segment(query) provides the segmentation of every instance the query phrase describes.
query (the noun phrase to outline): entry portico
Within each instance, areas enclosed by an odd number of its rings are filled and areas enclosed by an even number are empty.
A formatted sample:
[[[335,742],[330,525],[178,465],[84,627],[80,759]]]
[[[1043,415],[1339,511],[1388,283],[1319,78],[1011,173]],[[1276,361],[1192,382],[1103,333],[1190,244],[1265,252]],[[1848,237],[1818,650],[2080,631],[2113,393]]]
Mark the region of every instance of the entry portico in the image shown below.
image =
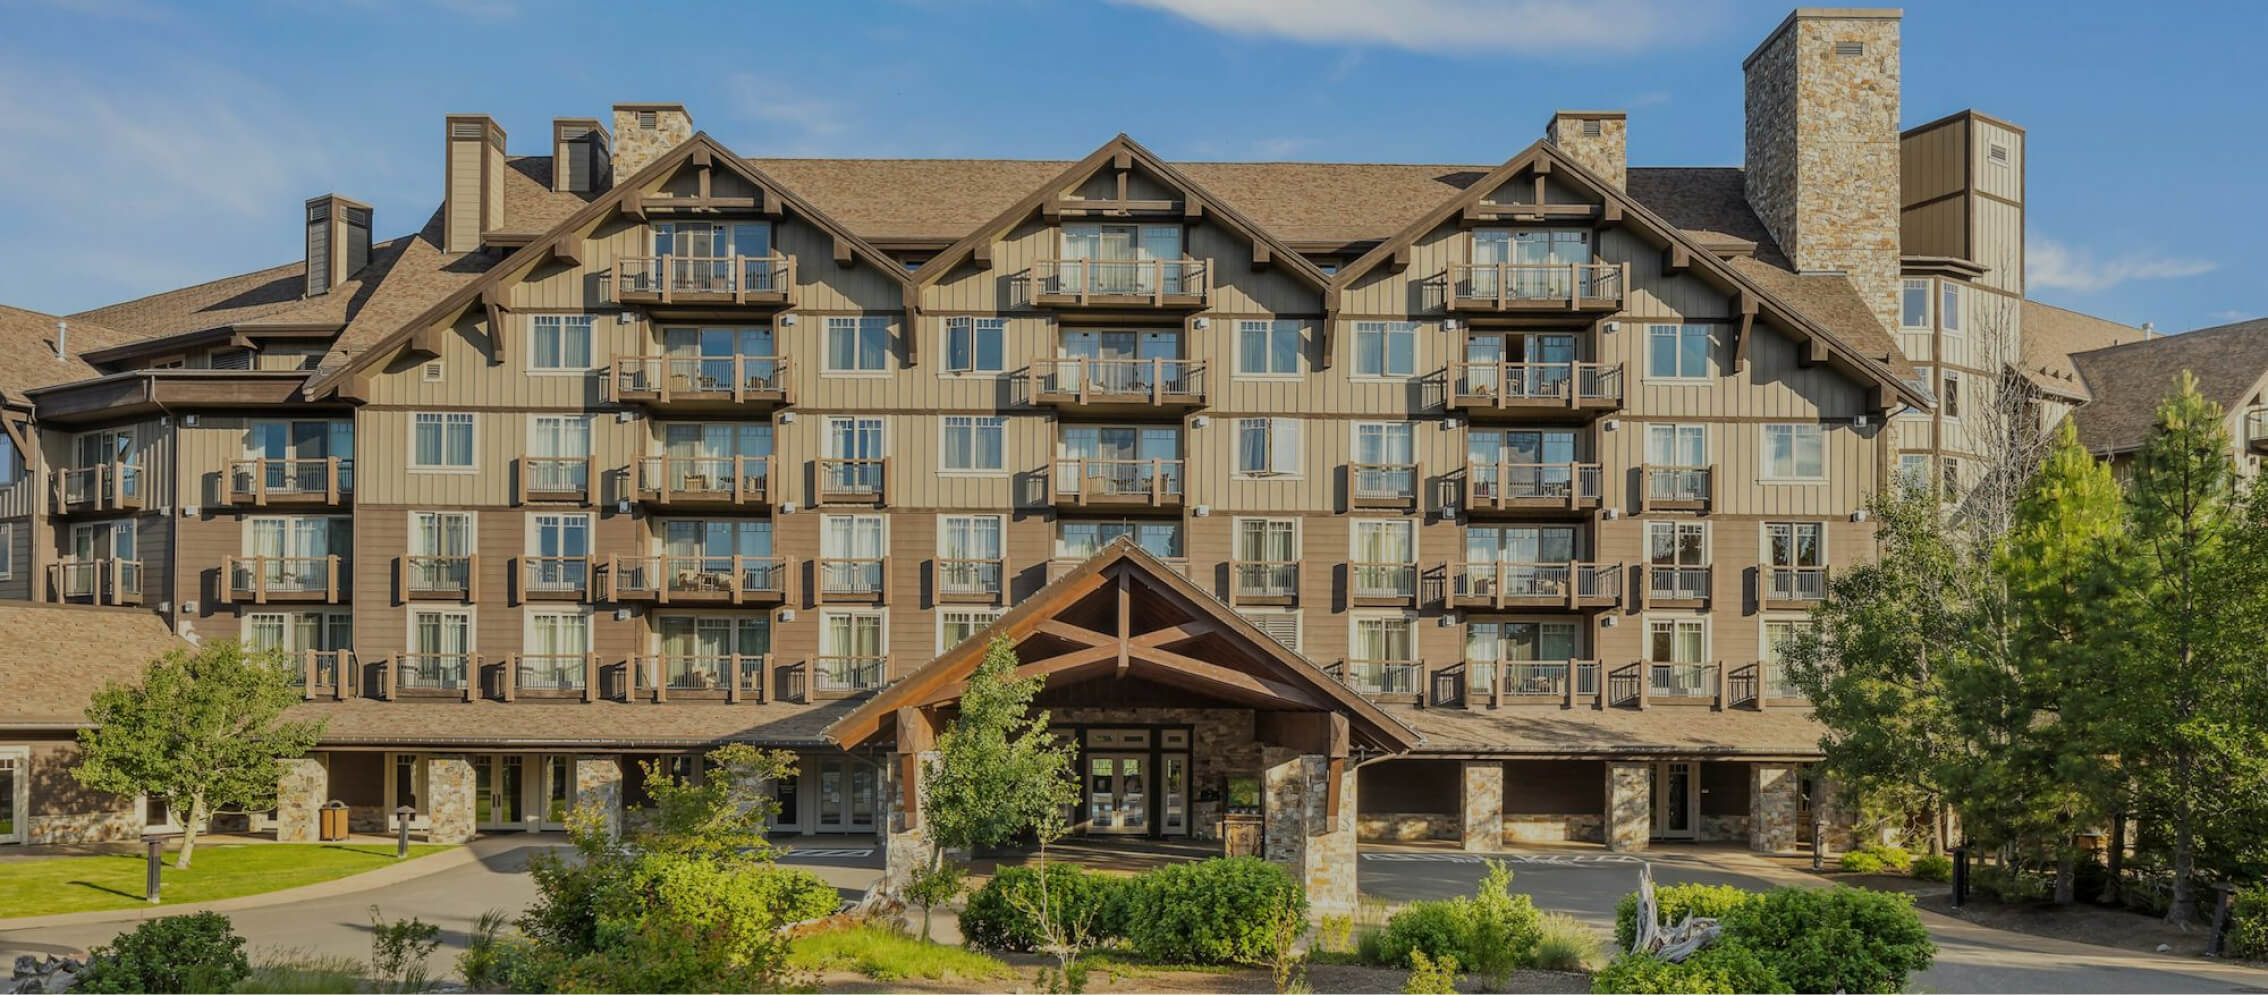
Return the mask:
[[[1122,539],[1016,606],[985,629],[830,724],[825,736],[844,750],[887,749],[892,760],[885,880],[893,884],[927,861],[931,847],[918,810],[924,761],[993,638],[1009,639],[1021,660],[1017,674],[1046,680],[1036,704],[1077,747],[1082,799],[1075,823],[1080,832],[1221,840],[1225,850],[1255,849],[1301,877],[1318,915],[1352,912],[1355,903],[1356,767],[1365,761],[1405,753],[1419,744],[1417,732],[1269,636],[1164,562]]]

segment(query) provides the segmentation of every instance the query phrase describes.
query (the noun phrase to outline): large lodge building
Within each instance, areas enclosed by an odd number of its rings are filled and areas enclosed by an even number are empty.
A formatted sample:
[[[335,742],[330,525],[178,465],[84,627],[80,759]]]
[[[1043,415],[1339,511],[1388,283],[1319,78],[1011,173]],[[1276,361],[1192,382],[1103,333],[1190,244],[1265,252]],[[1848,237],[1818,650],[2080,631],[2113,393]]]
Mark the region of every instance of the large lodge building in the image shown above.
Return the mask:
[[[441,205],[414,234],[376,241],[371,208],[336,194],[306,200],[303,259],[63,318],[0,309],[6,459],[0,481],[0,630],[17,630],[0,698],[0,833],[28,842],[122,837],[174,818],[161,801],[88,797],[64,775],[86,690],[174,641],[238,640],[287,652],[327,733],[254,826],[309,839],[316,805],[341,799],[358,828],[384,830],[401,804],[434,839],[559,826],[569,805],[636,803],[644,759],[681,765],[725,741],[796,750],[801,773],[775,786],[787,831],[886,838],[893,866],[919,852],[918,763],[990,637],[1013,639],[1056,724],[1079,743],[1083,832],[1207,840],[1232,835],[1304,870],[1322,905],[1351,904],[1356,841],[1448,839],[1485,852],[1523,841],[1737,841],[1769,852],[1802,846],[1834,796],[1805,773],[1820,733],[1774,658],[1836,571],[1869,556],[1868,496],[1903,481],[1960,493],[2001,390],[2031,390],[2043,418],[2107,403],[2078,353],[2146,333],[2023,300],[2024,131],[1968,110],[1901,132],[1897,11],[1797,10],[1746,59],[1746,161],[1740,167],[1629,167],[1624,113],[1564,110],[1500,164],[1171,163],[1123,134],[1076,161],[753,159],[696,130],[684,106],[642,102],[552,123],[539,154],[514,154],[491,117],[447,117]],[[2256,348],[2231,410],[2258,395]]]

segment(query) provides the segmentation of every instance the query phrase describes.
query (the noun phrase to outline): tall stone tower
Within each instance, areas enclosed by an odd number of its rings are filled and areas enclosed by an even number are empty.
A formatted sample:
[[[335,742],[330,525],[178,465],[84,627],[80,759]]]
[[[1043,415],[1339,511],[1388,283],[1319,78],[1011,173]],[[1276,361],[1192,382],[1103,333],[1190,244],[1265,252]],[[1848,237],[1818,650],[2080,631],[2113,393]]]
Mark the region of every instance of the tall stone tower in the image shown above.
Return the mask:
[[[1896,328],[1900,266],[1900,11],[1881,9],[1799,8],[1780,24],[1745,61],[1745,190],[1750,204],[1799,271],[1844,271],[1888,328]]]

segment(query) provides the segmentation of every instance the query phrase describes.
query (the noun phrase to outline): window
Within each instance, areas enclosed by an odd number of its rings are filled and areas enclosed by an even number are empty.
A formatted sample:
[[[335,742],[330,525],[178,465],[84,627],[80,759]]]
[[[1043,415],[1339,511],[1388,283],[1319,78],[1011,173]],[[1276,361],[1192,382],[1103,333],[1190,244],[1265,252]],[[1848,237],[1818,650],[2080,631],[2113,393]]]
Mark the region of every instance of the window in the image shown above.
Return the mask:
[[[883,662],[887,652],[885,617],[881,611],[833,611],[822,615],[820,656],[815,671],[817,689],[824,691],[855,691],[879,687],[883,681]]]
[[[1354,620],[1355,630],[1350,655],[1351,659],[1366,661],[1407,661],[1416,659],[1414,621],[1405,617],[1359,617]]]
[[[663,654],[668,657],[714,659],[731,656],[762,656],[770,653],[771,637],[768,617],[764,613],[726,617],[678,615],[661,615],[658,624]]]
[[[958,316],[946,318],[946,371],[956,373],[1001,372],[1004,367],[1004,319]]]
[[[1657,324],[1649,326],[1647,377],[1651,379],[1702,379],[1708,377],[1708,361],[1710,346],[1710,332],[1708,326]]]
[[[687,259],[724,259],[732,256],[765,257],[771,254],[772,233],[770,224],[765,222],[747,222],[724,224],[701,222],[669,222],[654,225],[656,255],[681,257]],[[694,272],[699,266],[681,267],[696,278],[708,275]]]
[[[1943,330],[1947,332],[1959,332],[1961,328],[1961,298],[1958,288],[1951,284],[1945,284],[1942,289],[1940,309],[1940,319]]]
[[[531,418],[529,436],[529,452],[531,457],[543,460],[561,460],[582,459],[590,454],[590,421],[585,415],[538,415]]]
[[[826,319],[824,373],[885,373],[888,350],[889,319],[885,317],[857,317],[839,316]]]
[[[943,418],[943,468],[948,471],[999,471],[1004,469],[1003,441],[1005,418],[1001,416],[976,416],[956,415]]]
[[[1763,479],[1812,481],[1824,479],[1824,435],[1822,427],[1816,424],[1768,424],[1763,427],[1765,445]]]
[[[474,468],[474,415],[470,413],[421,413],[413,414],[413,469],[458,469],[469,470]]]
[[[1706,628],[1704,620],[1696,618],[1678,618],[1674,619],[1653,619],[1648,624],[1648,659],[1653,662],[1697,663],[1705,659]]]
[[[590,652],[590,617],[587,612],[577,609],[529,610],[523,640],[523,653],[551,662],[568,657],[580,658]],[[537,665],[522,672],[522,686],[551,690],[563,690],[570,686],[566,678],[581,678],[580,662],[570,671]]]
[[[1179,224],[1072,223],[1061,226],[1061,246],[1064,259],[1084,261],[1079,266],[1064,266],[1057,269],[1063,292],[1086,292],[1098,294],[1148,294],[1158,290],[1171,295],[1183,293],[1184,267],[1160,263],[1181,260],[1183,230]]]
[[[1697,467],[1707,465],[1705,426],[1699,425],[1649,424],[1646,430],[1646,461],[1649,465],[1668,467]]]
[[[1295,565],[1298,559],[1298,538],[1296,521],[1292,519],[1238,519],[1236,523],[1234,556],[1243,563]]]
[[[942,609],[937,612],[939,619],[939,631],[938,648],[941,652],[955,646],[982,631],[998,618],[1000,611],[996,609]]]
[[[1647,527],[1649,564],[1659,566],[1701,566],[1707,563],[1706,525],[1698,522],[1648,522]]]
[[[1411,465],[1414,459],[1414,436],[1412,424],[1407,422],[1387,423],[1356,423],[1353,428],[1354,462],[1363,465],[1397,467]]]
[[[1247,476],[1297,476],[1300,471],[1300,420],[1285,418],[1242,418],[1237,421],[1237,473]]]
[[[1576,559],[1577,529],[1567,526],[1474,526],[1466,530],[1466,559],[1474,563],[1541,564],[1571,563]]]
[[[1929,281],[1922,279],[1909,279],[1902,282],[1901,305],[1901,327],[1913,329],[1926,329],[1930,326],[1929,310]]]
[[[1301,323],[1296,320],[1241,320],[1237,322],[1237,374],[1247,376],[1295,376],[1300,373],[1299,362],[1301,351]]]
[[[1577,658],[1578,629],[1573,623],[1517,621],[1475,621],[1467,625],[1465,660],[1469,663],[1552,661],[1569,661]]]
[[[934,568],[934,583],[938,592],[944,594],[1006,594],[1008,580],[1003,574],[1003,517],[996,515],[949,515],[939,517],[937,559]]]
[[[12,485],[24,477],[24,465],[22,455],[15,447],[12,441],[0,440],[0,487]]]
[[[1055,556],[1065,559],[1084,559],[1101,550],[1120,537],[1131,537],[1135,545],[1162,559],[1179,559],[1182,555],[1182,531],[1180,522],[1162,522],[1116,520],[1112,521],[1059,521]]]
[[[470,613],[463,611],[418,611],[411,615],[411,637],[412,653],[421,656],[436,656],[461,657],[469,652],[472,644]],[[454,675],[460,682],[463,678],[461,662]],[[451,687],[461,685],[437,685]]]
[[[592,317],[588,315],[537,315],[532,318],[529,368],[535,371],[584,372],[592,366]]]
[[[1960,461],[1954,457],[1946,456],[1942,457],[1941,468],[1942,476],[1941,480],[1943,499],[1948,502],[1957,502],[1961,495]]]
[[[1824,563],[1823,524],[1815,522],[1767,522],[1764,528],[1767,562],[1772,567],[1819,567]]]
[[[1899,456],[1897,472],[1897,483],[1910,492],[1920,489],[1926,485],[1928,474],[1928,457],[1922,454],[1904,453]]]
[[[1416,364],[1416,325],[1412,322],[1363,321],[1355,323],[1354,347],[1355,352],[1355,375],[1371,377],[1405,377],[1414,375]]]
[[[14,548],[13,543],[14,523],[0,524],[0,579],[11,579],[14,574]]]
[[[1941,385],[1940,408],[1944,418],[1957,419],[1961,417],[1960,377],[1956,372],[1944,371],[1941,375]]]

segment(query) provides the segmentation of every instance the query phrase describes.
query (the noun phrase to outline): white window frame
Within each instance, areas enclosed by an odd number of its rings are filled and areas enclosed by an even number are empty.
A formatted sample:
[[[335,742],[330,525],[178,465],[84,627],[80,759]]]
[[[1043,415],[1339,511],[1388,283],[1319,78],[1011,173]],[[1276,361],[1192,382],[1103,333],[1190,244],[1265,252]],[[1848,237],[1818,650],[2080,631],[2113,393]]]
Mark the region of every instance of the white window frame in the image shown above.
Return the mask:
[[[12,440],[0,438],[0,488],[10,487],[26,478],[26,465],[23,453],[17,448]]]
[[[582,438],[584,442],[582,457],[592,456],[592,445],[595,429],[592,416],[575,414],[564,415],[554,414],[532,414],[527,421],[525,450],[532,457],[537,449],[536,441],[539,436],[539,428],[546,423],[556,423],[562,425],[578,422],[582,424]],[[539,457],[564,459],[577,458],[569,456]]]
[[[1367,609],[1347,613],[1347,644],[1346,659],[1351,662],[1358,660],[1353,652],[1360,642],[1359,633],[1364,622],[1401,622],[1408,633],[1412,661],[1421,660],[1424,656],[1419,614],[1415,611],[1403,609]],[[1372,662],[1363,657],[1363,662]],[[1403,661],[1382,661],[1387,662],[1407,662]]]
[[[15,562],[13,540],[15,533],[15,522],[0,523],[0,580],[12,580],[16,574],[14,568]]]
[[[538,314],[530,316],[526,326],[526,371],[532,376],[586,376],[598,363],[597,322],[591,314]],[[559,333],[561,365],[539,365],[538,337],[548,323]],[[579,365],[567,362],[566,331],[579,320],[584,334],[584,361]]]
[[[959,645],[959,641],[947,641],[946,634],[948,616],[965,616],[971,618],[981,617],[985,621],[970,632],[972,637],[997,620],[1006,610],[1001,608],[953,606],[940,606],[932,613],[936,616],[935,631],[935,646],[939,654]]]
[[[1939,408],[1942,421],[1959,421],[1964,400],[1964,376],[1957,371],[1940,368],[1938,372],[1939,376]]]
[[[1296,381],[1302,378],[1305,355],[1305,324],[1299,319],[1240,319],[1234,322],[1234,334],[1231,346],[1234,375],[1240,379]],[[1288,371],[1271,369],[1253,370],[1245,368],[1243,344],[1245,333],[1256,325],[1266,338],[1265,357],[1276,356],[1276,337],[1288,331],[1293,340],[1293,369]]]
[[[466,654],[469,658],[478,654],[479,641],[478,636],[479,624],[478,613],[473,608],[416,605],[404,612],[404,653],[413,654],[424,652],[417,647],[418,618],[423,615],[459,616],[466,620]],[[479,675],[468,665],[465,678],[468,683],[479,680]]]
[[[1424,366],[1423,343],[1419,322],[1403,320],[1361,320],[1353,322],[1348,339],[1350,351],[1350,378],[1359,381],[1403,381],[1415,377]],[[1410,338],[1410,369],[1406,372],[1394,372],[1391,367],[1390,336],[1406,333]],[[1363,340],[1366,333],[1379,335],[1379,372],[1363,372]]]
[[[1229,559],[1241,559],[1241,535],[1247,523],[1264,523],[1269,524],[1286,523],[1291,526],[1291,560],[1295,563],[1300,562],[1303,546],[1304,532],[1302,519],[1298,516],[1280,515],[1245,515],[1232,517],[1229,541]]]
[[[12,798],[15,826],[11,836],[0,837],[0,843],[25,844],[29,841],[30,809],[29,785],[31,780],[30,746],[0,746],[0,759],[12,760],[14,772]]]
[[[1900,328],[1908,330],[1929,330],[1932,326],[1933,296],[1930,292],[1930,279],[1905,279],[1901,281],[1900,296]],[[1906,295],[1918,289],[1922,294],[1922,302],[1918,324],[1906,322]]]
[[[836,315],[827,317],[823,323],[820,347],[821,373],[826,376],[845,377],[880,378],[892,376],[889,336],[890,319],[886,316],[864,315]],[[831,340],[837,329],[847,323],[853,336],[853,363],[861,352],[857,347],[868,323],[878,323],[883,337],[880,368],[856,367],[839,368],[832,365]]]
[[[826,608],[818,613],[819,628],[814,656],[841,655],[828,653],[825,639],[832,619],[839,617],[874,617],[878,619],[878,655],[887,658],[890,654],[891,627],[889,623],[889,613],[887,607],[855,608]],[[887,684],[891,677],[886,671],[882,676],[882,683]]]
[[[1646,326],[1646,339],[1644,345],[1643,380],[1650,382],[1676,384],[1707,384],[1717,379],[1711,370],[1714,359],[1714,338],[1711,324],[1691,322],[1648,322]],[[1663,329],[1674,329],[1675,356],[1679,359],[1678,372],[1666,375],[1654,373],[1653,354],[1656,344],[1656,333]],[[1692,333],[1699,333],[1703,343],[1701,372],[1694,374],[1683,373],[1681,363],[1685,338]]]
[[[989,519],[996,523],[1000,555],[1005,558],[1008,540],[1008,523],[1007,516],[1003,514],[956,514],[939,514],[936,519],[936,543],[934,551],[936,556],[943,557],[947,555],[947,536],[949,532],[949,523],[960,521],[972,522]]]
[[[1815,527],[1818,531],[1819,566],[1824,568],[1830,565],[1828,524],[1821,519],[1775,518],[1758,523],[1758,563],[1770,568],[1777,566],[1771,561],[1771,530],[1774,526]]]
[[[1235,434],[1231,445],[1234,474],[1240,479],[1297,480],[1303,477],[1302,440],[1304,429],[1299,418],[1247,417],[1234,419]],[[1244,454],[1243,437],[1248,425],[1256,423],[1267,436],[1268,469],[1256,471],[1247,469],[1243,463]]]
[[[1949,281],[1942,282],[1938,297],[1938,322],[1943,331],[1950,335],[1959,335],[1962,331],[1962,325],[1964,305],[1959,286]]]
[[[520,645],[522,652],[529,652],[528,647],[533,645],[533,634],[536,620],[541,617],[573,618],[579,620],[583,630],[583,640],[586,654],[594,652],[596,634],[593,625],[594,614],[590,606],[570,606],[542,607],[530,606],[523,613],[522,637]]]
[[[1818,484],[1826,482],[1828,476],[1829,450],[1827,427],[1816,423],[1788,422],[1776,422],[1759,425],[1758,481],[1764,483]],[[1784,428],[1800,433],[1805,430],[1816,431],[1820,441],[1820,472],[1817,476],[1778,475],[1773,473],[1771,449],[1773,430]],[[1791,440],[1791,457],[1795,450]]]
[[[1642,663],[1650,665],[1656,663],[1708,663],[1714,659],[1713,646],[1713,627],[1710,623],[1710,616],[1698,613],[1677,614],[1673,613],[1650,613],[1641,616],[1642,621],[1640,658]],[[1665,623],[1677,626],[1689,624],[1697,625],[1701,636],[1699,654],[1700,659],[1692,661],[1656,660],[1651,657],[1653,633],[1656,623]],[[1640,675],[1642,680],[1650,680],[1650,673]]]
[[[945,317],[940,324],[940,354],[945,361],[940,373],[951,376],[993,376],[1004,372],[1006,360],[1006,318],[962,315]],[[983,351],[978,345],[988,330],[997,340],[998,365],[988,367],[980,365]],[[969,355],[967,365],[957,365],[954,360],[954,338],[956,334],[967,334],[969,338]]]
[[[470,510],[456,511],[437,511],[409,510],[405,522],[406,526],[405,547],[406,555],[427,556],[458,555],[426,551],[422,552],[414,548],[418,531],[419,516],[461,516],[467,521],[466,532],[468,539],[468,549],[465,555],[476,555],[479,548],[479,512]]]
[[[1897,485],[1910,489],[1925,487],[1931,483],[1931,465],[1929,455],[1922,453],[1904,452],[1899,455],[1893,479]]]
[[[1685,422],[1650,422],[1645,424],[1641,439],[1643,461],[1648,465],[1672,467],[1687,466],[1705,467],[1711,465],[1708,427],[1704,424]],[[1682,441],[1690,436],[1698,436],[1700,443],[1700,460],[1695,463],[1657,463],[1653,458],[1653,440],[1657,432],[1668,432],[1670,439],[1670,447],[1673,452],[1683,448]]]
[[[1708,521],[1682,519],[1657,519],[1647,521],[1641,537],[1644,544],[1639,555],[1647,566],[1681,567],[1708,566],[1713,565],[1713,532]],[[1700,537],[1700,562],[1693,564],[1671,563],[1654,563],[1653,558],[1653,539],[1657,529],[1669,530],[1673,552],[1677,547],[1677,539],[1680,534],[1689,531],[1697,531]]]
[[[941,416],[938,421],[939,429],[938,471],[941,475],[998,477],[1009,475],[1006,431],[1008,419],[1001,415],[954,414]],[[968,455],[973,460],[980,449],[977,443],[979,431],[988,426],[999,435],[998,452],[1001,464],[994,466],[974,466],[957,467],[948,464],[953,450],[949,442],[956,421],[965,422],[969,437]]]
[[[479,421],[476,413],[458,411],[412,412],[408,421],[409,467],[411,472],[441,474],[472,474],[480,471]],[[440,443],[442,459],[447,458],[449,428],[455,419],[462,418],[468,434],[468,462],[462,465],[448,463],[428,464],[419,462],[418,435],[420,425],[428,418],[438,420],[442,432]]]
[[[528,512],[525,519],[523,550],[526,556],[540,556],[539,544],[543,519],[558,519],[563,530],[570,520],[581,519],[586,549],[594,551],[586,555],[596,556],[596,524],[594,515],[588,511],[540,510]]]
[[[1423,528],[1420,519],[1402,516],[1356,518],[1348,530],[1348,563],[1362,562],[1358,556],[1361,545],[1360,537],[1365,528],[1399,522],[1410,530],[1410,556],[1407,564],[1414,566],[1422,562],[1421,543]]]

